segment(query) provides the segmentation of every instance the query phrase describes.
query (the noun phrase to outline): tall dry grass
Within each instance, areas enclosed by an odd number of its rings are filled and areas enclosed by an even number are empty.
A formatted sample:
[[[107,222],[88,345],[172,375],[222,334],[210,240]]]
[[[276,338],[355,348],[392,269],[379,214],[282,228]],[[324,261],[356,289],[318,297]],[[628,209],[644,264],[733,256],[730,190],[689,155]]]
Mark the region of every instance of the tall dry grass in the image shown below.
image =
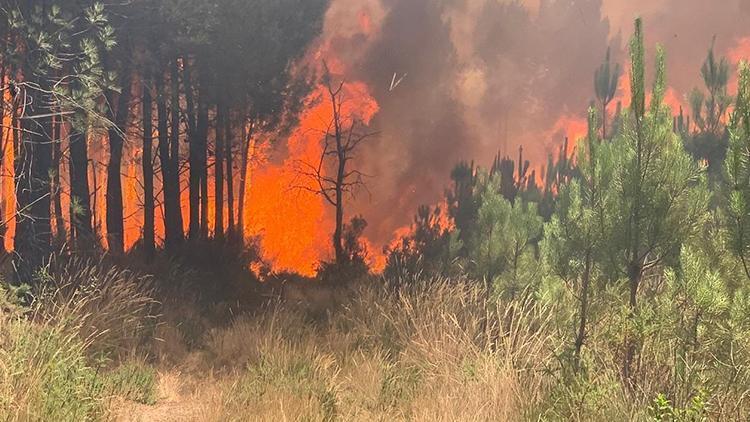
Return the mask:
[[[0,421],[73,421],[107,419],[109,400],[114,396],[131,394],[135,397],[147,397],[154,381],[149,376],[150,368],[128,364],[127,357],[143,343],[156,321],[156,305],[142,279],[125,270],[119,270],[103,263],[74,259],[51,265],[41,279],[41,286],[32,293],[34,300],[31,307],[21,307],[6,289],[0,289],[5,304],[0,312]],[[111,363],[125,361],[125,365],[110,371]]]
[[[310,314],[299,304],[279,302],[257,315],[239,318],[231,327],[213,332],[208,342],[206,359],[215,365],[215,385],[220,386],[206,403],[203,415],[205,420],[242,420],[249,414],[256,420],[402,420],[433,421],[477,420],[514,421],[526,418],[548,389],[545,370],[553,364],[555,346],[548,331],[549,313],[530,301],[521,300],[506,304],[488,300],[481,289],[465,284],[437,281],[394,292],[374,286],[362,286],[340,307],[324,315]]]

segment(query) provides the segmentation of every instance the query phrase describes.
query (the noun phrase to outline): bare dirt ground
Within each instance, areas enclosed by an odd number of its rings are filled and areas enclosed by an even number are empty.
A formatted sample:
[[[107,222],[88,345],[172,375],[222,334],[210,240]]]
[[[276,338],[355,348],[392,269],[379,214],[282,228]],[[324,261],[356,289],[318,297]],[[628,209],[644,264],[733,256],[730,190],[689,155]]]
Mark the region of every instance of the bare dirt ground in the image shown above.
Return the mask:
[[[148,405],[131,402],[122,402],[115,404],[115,422],[167,422],[200,421],[206,420],[207,403],[204,403],[205,396],[201,394],[194,376],[185,374],[176,370],[158,373],[158,392],[156,404]]]

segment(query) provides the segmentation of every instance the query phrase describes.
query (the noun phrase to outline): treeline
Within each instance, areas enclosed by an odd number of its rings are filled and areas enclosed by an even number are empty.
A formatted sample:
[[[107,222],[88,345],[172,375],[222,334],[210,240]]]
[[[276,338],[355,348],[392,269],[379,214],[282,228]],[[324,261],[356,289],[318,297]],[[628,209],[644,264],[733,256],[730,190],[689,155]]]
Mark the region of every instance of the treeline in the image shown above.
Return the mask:
[[[443,208],[422,207],[414,221],[412,233],[389,248],[386,280],[403,285],[434,276],[458,277],[485,283],[500,299],[512,301],[522,297],[554,306],[554,317],[563,338],[569,339],[560,356],[563,373],[573,374],[571,390],[588,384],[603,364],[601,352],[606,349],[619,359],[621,376],[633,392],[647,380],[669,386],[669,399],[687,406],[694,400],[706,400],[708,394],[738,392],[730,414],[748,407],[739,396],[748,373],[748,359],[750,276],[748,261],[750,246],[750,67],[743,63],[739,69],[739,88],[735,97],[728,94],[729,64],[710,49],[701,72],[705,87],[690,94],[690,111],[680,110],[676,116],[663,101],[667,87],[664,50],[657,48],[652,87],[647,87],[642,23],[637,20],[630,46],[631,103],[625,107],[619,104],[613,117],[607,109],[616,91],[620,69],[607,58],[595,77],[597,100],[588,111],[588,135],[577,143],[574,159],[549,159],[543,191],[530,181],[529,162],[498,158],[488,172],[465,163],[456,166]],[[601,384],[588,392],[599,394]]]
[[[91,155],[89,150],[93,143],[103,142],[107,153],[106,178],[106,224],[105,243],[115,255],[124,251],[123,178],[123,149],[126,144],[142,150],[143,225],[141,247],[150,255],[160,242],[155,237],[155,218],[164,218],[164,246],[169,248],[188,239],[231,236],[243,232],[244,181],[248,169],[248,150],[252,131],[269,131],[279,127],[292,113],[308,87],[304,78],[296,78],[292,65],[322,28],[322,18],[328,4],[325,0],[241,1],[153,0],[107,3],[95,1],[5,0],[0,7],[0,75],[3,87],[2,154],[14,154],[13,169],[2,169],[4,175],[14,175],[16,211],[14,262],[18,280],[30,282],[57,241],[88,250],[99,241],[92,217]],[[189,221],[183,222],[180,183],[182,172],[188,172]],[[69,193],[60,187],[67,181],[70,186],[69,224],[65,225],[61,196]],[[158,207],[163,205],[163,217],[155,214]],[[7,221],[1,227],[5,236]]]

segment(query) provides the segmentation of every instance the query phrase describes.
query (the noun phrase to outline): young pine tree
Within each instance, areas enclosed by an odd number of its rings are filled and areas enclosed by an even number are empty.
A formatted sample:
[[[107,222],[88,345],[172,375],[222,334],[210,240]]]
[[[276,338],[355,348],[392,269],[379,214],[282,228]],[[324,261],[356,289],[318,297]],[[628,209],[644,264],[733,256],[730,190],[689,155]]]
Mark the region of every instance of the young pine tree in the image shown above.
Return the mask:
[[[624,335],[625,351],[623,362],[623,376],[632,383],[632,364],[638,351],[638,342],[633,327],[638,310],[638,297],[644,278],[657,269],[675,262],[682,244],[699,230],[706,214],[708,199],[703,168],[694,163],[684,149],[677,135],[672,131],[672,112],[663,102],[666,85],[664,51],[659,47],[656,57],[656,74],[650,104],[646,108],[645,67],[645,52],[643,40],[642,24],[639,18],[635,25],[635,33],[631,42],[631,105],[627,115],[623,117],[623,128],[612,142],[618,145],[619,152],[615,158],[614,199],[608,212],[613,220],[609,226],[613,228],[610,260],[622,276],[627,278],[629,323]]]
[[[534,262],[532,246],[542,233],[542,219],[539,215],[535,203],[525,202],[518,198],[512,203],[503,196],[500,189],[501,184],[498,177],[487,177],[481,196],[481,205],[479,209],[476,230],[469,246],[469,260],[475,264],[477,277],[484,279],[499,289],[504,294],[512,299],[534,280],[529,275],[533,269],[538,267]]]
[[[573,286],[578,304],[573,345],[573,370],[577,372],[581,369],[581,354],[589,329],[589,323],[594,281],[606,261],[604,252],[608,241],[607,233],[611,231],[610,222],[608,218],[608,202],[612,191],[613,156],[611,143],[602,144],[596,130],[596,112],[590,108],[588,122],[588,136],[580,142],[578,150],[578,163],[580,177],[561,187],[558,198],[556,211],[545,227],[545,236],[541,246],[545,263],[553,275]]]
[[[746,276],[750,279],[750,266],[748,262],[750,251],[750,92],[750,67],[745,63],[740,64],[738,91],[735,108],[731,116],[729,126],[729,147],[725,163],[725,178],[728,190],[727,223],[730,249],[739,259]]]

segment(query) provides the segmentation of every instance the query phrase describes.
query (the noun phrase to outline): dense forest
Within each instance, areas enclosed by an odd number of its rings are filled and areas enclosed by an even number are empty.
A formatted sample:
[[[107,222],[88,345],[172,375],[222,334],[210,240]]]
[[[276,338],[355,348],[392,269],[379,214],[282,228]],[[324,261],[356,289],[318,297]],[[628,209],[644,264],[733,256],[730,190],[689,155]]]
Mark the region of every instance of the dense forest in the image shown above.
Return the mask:
[[[362,166],[367,144],[381,136],[373,122],[380,108],[362,83],[348,79],[342,63],[319,40],[330,5],[327,0],[134,0],[125,2],[4,0],[0,4],[0,79],[2,86],[0,145],[2,268],[0,304],[0,418],[4,420],[521,420],[747,420],[750,414],[750,64],[742,60],[736,70],[708,38],[701,69],[667,69],[667,50],[646,43],[644,21],[636,19],[623,64],[609,50],[601,52],[601,65],[576,78],[592,81],[585,133],[578,139],[564,138],[544,163],[521,147],[511,158],[503,147],[487,167],[461,160],[445,178],[445,195],[415,210],[412,222],[383,247],[367,241],[368,219],[351,205],[374,181]],[[680,71],[700,73],[702,84],[685,96],[685,108],[672,98],[667,75]],[[289,154],[278,164],[267,151],[285,143]],[[410,75],[394,73],[387,91],[397,91]],[[294,213],[268,204],[295,203]],[[357,23],[367,33],[368,19]]]

